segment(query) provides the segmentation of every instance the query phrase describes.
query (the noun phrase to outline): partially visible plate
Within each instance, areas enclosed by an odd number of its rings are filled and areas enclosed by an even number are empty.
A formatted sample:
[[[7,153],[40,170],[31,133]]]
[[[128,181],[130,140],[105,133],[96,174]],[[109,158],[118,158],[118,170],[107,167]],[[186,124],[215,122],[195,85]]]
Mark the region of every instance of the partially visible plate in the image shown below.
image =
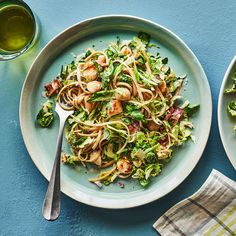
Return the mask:
[[[224,78],[221,87],[218,104],[218,122],[221,139],[226,153],[230,161],[236,170],[236,133],[233,129],[236,124],[236,119],[228,114],[227,107],[228,103],[233,100],[236,101],[236,94],[224,94],[224,90],[231,87],[233,83],[233,76],[235,72],[236,74],[236,55],[232,60],[224,76]]]
[[[132,179],[125,181],[125,188],[121,189],[117,184],[112,184],[99,189],[88,181],[89,177],[97,175],[88,171],[82,167],[73,168],[63,165],[61,172],[61,188],[64,193],[78,201],[94,206],[106,208],[127,208],[145,204],[160,198],[167,194],[179,185],[191,172],[199,160],[207,142],[211,125],[212,111],[212,103],[210,89],[206,76],[197,58],[181,39],[165,28],[153,22],[132,16],[102,16],[86,20],[72,26],[61,33],[53,39],[43,48],[41,52],[35,60],[26,78],[22,91],[20,105],[20,120],[21,128],[26,147],[34,163],[44,176],[49,179],[51,173],[58,129],[58,119],[56,119],[53,126],[49,129],[38,128],[35,124],[35,117],[43,101],[42,93],[43,85],[54,78],[59,72],[62,64],[69,63],[73,60],[72,54],[78,54],[85,51],[89,47],[93,45],[98,49],[103,49],[107,46],[109,42],[117,40],[118,35],[122,40],[127,39],[132,39],[140,30],[150,34],[153,42],[160,46],[159,52],[164,57],[169,57],[169,64],[178,75],[182,75],[187,74],[188,82],[181,94],[193,104],[200,104],[200,111],[192,118],[195,128],[193,132],[196,138],[196,143],[190,141],[176,151],[172,160],[158,177],[153,179],[152,183],[148,188],[144,189]],[[69,149],[65,140],[63,149]]]

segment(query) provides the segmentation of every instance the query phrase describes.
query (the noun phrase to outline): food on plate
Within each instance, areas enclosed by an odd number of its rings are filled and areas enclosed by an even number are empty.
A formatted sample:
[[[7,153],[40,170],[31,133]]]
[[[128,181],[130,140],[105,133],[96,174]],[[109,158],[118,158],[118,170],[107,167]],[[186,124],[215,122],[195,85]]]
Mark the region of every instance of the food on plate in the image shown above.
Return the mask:
[[[236,100],[233,100],[229,102],[227,108],[229,114],[233,117],[235,117],[236,115]],[[233,82],[232,86],[229,88],[225,89],[224,93],[227,94],[236,93],[236,72],[234,75]],[[234,129],[235,132],[236,130],[236,124],[233,129]]]
[[[172,159],[175,147],[183,145],[190,138],[194,140],[192,133],[193,123],[188,119],[198,109],[199,105],[191,105],[188,100],[183,100],[180,95],[186,76],[177,76],[168,64],[168,58],[162,58],[158,52],[158,47],[150,42],[150,36],[144,33],[140,33],[131,40],[120,40],[110,43],[106,49],[99,51],[91,48],[79,56],[71,63],[62,67],[60,74],[51,82],[45,85],[46,95],[50,101],[44,104],[37,117],[38,123],[44,127],[50,125],[53,119],[52,111],[49,105],[54,98],[64,110],[74,110],[67,123],[66,132],[66,138],[71,148],[71,154],[62,153],[62,161],[66,164],[80,164],[85,165],[92,164],[100,170],[98,176],[88,180],[100,186],[107,185],[118,179],[124,179],[131,178],[135,179],[144,187],[148,185],[153,177],[158,176],[167,163]],[[150,53],[152,47],[156,47],[156,53]]]

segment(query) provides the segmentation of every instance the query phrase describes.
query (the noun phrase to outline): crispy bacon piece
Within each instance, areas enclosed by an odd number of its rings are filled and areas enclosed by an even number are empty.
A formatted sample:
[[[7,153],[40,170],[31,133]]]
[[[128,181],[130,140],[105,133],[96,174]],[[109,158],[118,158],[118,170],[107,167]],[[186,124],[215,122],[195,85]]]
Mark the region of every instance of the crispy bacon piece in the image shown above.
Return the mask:
[[[133,133],[137,132],[141,130],[140,125],[138,121],[134,121],[132,124],[128,125],[128,128],[131,134],[135,134]]]
[[[182,116],[184,112],[184,110],[178,107],[176,107],[174,112],[172,114],[173,125],[177,124],[179,120]]]
[[[52,95],[57,94],[62,86],[60,79],[54,79],[53,81],[49,83],[44,86],[46,90],[47,93],[46,94],[47,97],[51,97]]]
[[[158,131],[160,127],[160,125],[158,125],[153,121],[148,121],[147,126],[147,128],[151,131]]]
[[[174,107],[172,107],[169,109],[167,114],[165,118],[166,121],[170,120],[173,121],[173,125],[177,124],[179,120],[182,116],[184,112],[185,111],[181,108],[177,107],[172,106]]]
[[[162,138],[159,142],[162,146],[166,146],[168,143],[168,137],[166,136]]]

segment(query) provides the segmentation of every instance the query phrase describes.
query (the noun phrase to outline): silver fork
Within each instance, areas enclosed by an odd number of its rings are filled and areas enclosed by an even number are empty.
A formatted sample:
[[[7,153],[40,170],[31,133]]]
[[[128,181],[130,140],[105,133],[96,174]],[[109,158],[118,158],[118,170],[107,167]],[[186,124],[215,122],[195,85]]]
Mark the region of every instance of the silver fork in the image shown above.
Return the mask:
[[[56,104],[55,111],[56,111],[58,115],[60,120],[60,124],[59,129],[57,141],[57,146],[54,163],[48,187],[43,204],[42,211],[44,218],[50,221],[56,220],[58,217],[60,213],[60,165],[61,153],[61,149],[63,138],[63,134],[65,123],[68,117],[73,114],[74,111],[72,110],[67,111],[61,108],[61,107],[57,102]]]

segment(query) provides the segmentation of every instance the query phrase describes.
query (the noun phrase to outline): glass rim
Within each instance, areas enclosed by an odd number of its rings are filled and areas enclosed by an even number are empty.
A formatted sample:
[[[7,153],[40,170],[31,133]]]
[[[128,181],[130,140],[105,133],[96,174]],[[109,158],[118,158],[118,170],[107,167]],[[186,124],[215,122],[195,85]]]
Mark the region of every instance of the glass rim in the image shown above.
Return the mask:
[[[38,33],[38,24],[35,15],[27,3],[22,0],[0,0],[0,12],[2,8],[3,8],[16,5],[17,6],[23,7],[32,18],[33,20],[34,27],[34,31],[31,39],[24,47],[19,50],[15,51],[10,51],[4,50],[0,48],[0,61],[4,61],[13,59],[21,55],[31,47],[35,43]]]

